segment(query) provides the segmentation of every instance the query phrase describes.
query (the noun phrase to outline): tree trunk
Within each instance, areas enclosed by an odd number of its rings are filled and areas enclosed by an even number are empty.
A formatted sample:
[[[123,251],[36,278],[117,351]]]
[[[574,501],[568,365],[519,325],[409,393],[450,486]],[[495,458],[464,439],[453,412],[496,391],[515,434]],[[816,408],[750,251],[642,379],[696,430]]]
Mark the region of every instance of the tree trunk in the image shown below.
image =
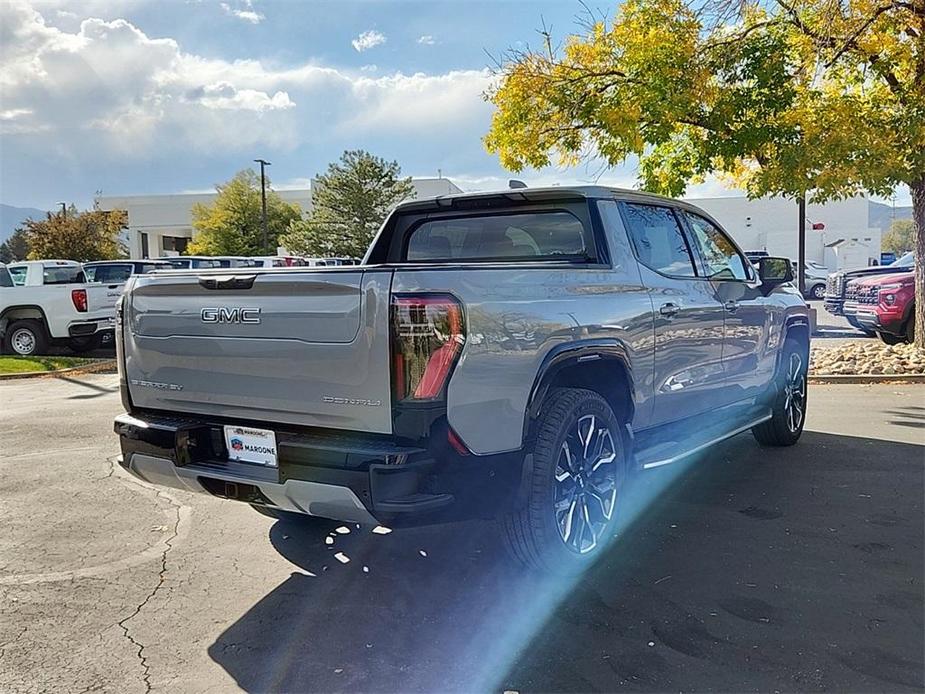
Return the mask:
[[[915,326],[914,331],[916,347],[925,350],[925,174],[910,185],[913,204],[913,219],[916,225],[914,249],[915,269],[915,294],[914,316]]]

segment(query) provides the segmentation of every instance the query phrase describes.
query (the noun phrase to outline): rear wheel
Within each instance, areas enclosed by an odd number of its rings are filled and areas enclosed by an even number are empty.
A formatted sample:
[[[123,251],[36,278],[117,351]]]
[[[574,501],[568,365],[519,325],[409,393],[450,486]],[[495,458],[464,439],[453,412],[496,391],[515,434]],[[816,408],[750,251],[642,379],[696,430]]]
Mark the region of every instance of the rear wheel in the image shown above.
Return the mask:
[[[806,346],[791,338],[785,341],[780,371],[776,379],[772,408],[772,418],[752,428],[752,433],[760,444],[768,446],[789,446],[795,444],[800,437],[805,423],[807,396],[807,378],[808,364]]]
[[[586,389],[562,388],[553,391],[543,407],[537,430],[526,500],[523,507],[503,520],[507,545],[516,559],[533,568],[562,573],[575,573],[590,565],[613,536],[624,487],[626,459],[619,421],[608,404],[599,394]]]
[[[809,293],[812,298],[818,300],[823,300],[825,293],[825,284],[816,284],[810,289]]]
[[[7,352],[21,356],[32,356],[44,354],[47,348],[48,340],[44,327],[39,320],[18,320],[9,325],[4,338],[4,346]]]

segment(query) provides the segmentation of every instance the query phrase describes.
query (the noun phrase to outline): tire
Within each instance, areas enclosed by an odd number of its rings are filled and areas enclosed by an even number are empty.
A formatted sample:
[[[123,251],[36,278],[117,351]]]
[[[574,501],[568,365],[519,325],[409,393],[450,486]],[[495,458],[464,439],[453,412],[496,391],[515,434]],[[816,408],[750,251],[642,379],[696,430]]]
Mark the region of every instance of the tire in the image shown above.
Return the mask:
[[[915,308],[913,306],[909,317],[905,325],[903,333],[904,341],[908,344],[914,343],[915,335]]]
[[[102,344],[102,334],[98,333],[89,336],[69,338],[68,346],[71,351],[79,354],[95,350],[100,348]]]
[[[900,336],[882,332],[876,334],[881,341],[888,345],[895,345],[903,343],[907,340],[904,335]]]
[[[621,434],[621,424],[606,401],[596,392],[584,389],[560,388],[552,391],[543,405],[541,415],[536,424],[536,435],[524,504],[502,520],[506,545],[514,558],[531,568],[552,573],[575,574],[591,566],[615,534],[621,495],[625,489],[626,455]]]
[[[806,347],[796,339],[788,338],[784,344],[782,359],[779,372],[775,379],[772,406],[772,418],[752,428],[752,433],[760,445],[778,447],[794,445],[800,438],[805,424],[807,395],[807,387],[808,355]]]
[[[7,353],[22,356],[32,356],[45,354],[48,344],[48,338],[43,324],[39,320],[28,319],[14,321],[8,326],[4,338],[4,348]]]
[[[820,300],[824,299],[825,293],[825,284],[817,284],[812,286],[809,292],[810,297],[816,300]]]

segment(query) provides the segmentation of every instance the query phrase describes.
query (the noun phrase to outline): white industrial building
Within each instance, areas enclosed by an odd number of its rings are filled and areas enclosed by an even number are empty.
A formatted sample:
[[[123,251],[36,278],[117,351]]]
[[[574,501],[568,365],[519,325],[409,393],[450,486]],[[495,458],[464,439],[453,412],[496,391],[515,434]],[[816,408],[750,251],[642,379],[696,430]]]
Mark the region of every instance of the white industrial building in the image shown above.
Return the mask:
[[[192,223],[192,209],[197,203],[210,204],[218,193],[194,194],[106,196],[99,199],[100,207],[105,210],[124,209],[128,215],[128,228],[127,239],[130,258],[151,258],[183,253],[194,234]],[[447,178],[413,178],[412,182],[416,198],[457,193],[462,190]],[[297,204],[306,216],[311,210],[311,189],[276,190],[282,199],[288,202]]]
[[[890,208],[861,196],[822,205],[806,204],[806,258],[834,269],[865,266],[880,260],[881,234],[890,226]],[[122,209],[128,212],[128,244],[131,257],[156,257],[183,252],[195,233],[192,227],[192,208],[197,203],[211,204],[217,193],[197,194],[109,196],[100,199],[102,209]],[[742,197],[718,197],[689,200],[716,218],[745,250],[762,250],[796,259],[798,252],[798,207],[794,200],[775,197],[752,200]],[[417,198],[463,192],[450,179],[442,178],[412,178]],[[311,209],[311,189],[277,191],[284,200],[298,204],[306,215]]]
[[[881,250],[881,236],[888,228],[890,220],[890,207],[861,196],[823,204],[806,204],[806,259],[826,266],[831,270],[853,267],[863,267],[879,261]],[[720,197],[688,200],[709,213],[730,233],[744,250],[765,250],[771,254],[796,258],[798,254],[798,206],[796,200],[774,197],[752,200],[742,197]]]

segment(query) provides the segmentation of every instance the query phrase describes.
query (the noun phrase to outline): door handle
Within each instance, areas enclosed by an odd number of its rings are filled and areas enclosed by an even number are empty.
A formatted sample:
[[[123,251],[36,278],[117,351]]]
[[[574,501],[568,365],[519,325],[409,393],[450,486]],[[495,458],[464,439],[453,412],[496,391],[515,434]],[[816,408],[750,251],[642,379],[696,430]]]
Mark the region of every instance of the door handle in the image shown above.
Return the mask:
[[[734,312],[738,309],[738,304],[736,301],[730,300],[723,304],[725,310],[730,312]]]
[[[669,302],[661,306],[659,310],[660,314],[667,317],[672,317],[678,313],[681,309],[681,307],[673,303]]]

